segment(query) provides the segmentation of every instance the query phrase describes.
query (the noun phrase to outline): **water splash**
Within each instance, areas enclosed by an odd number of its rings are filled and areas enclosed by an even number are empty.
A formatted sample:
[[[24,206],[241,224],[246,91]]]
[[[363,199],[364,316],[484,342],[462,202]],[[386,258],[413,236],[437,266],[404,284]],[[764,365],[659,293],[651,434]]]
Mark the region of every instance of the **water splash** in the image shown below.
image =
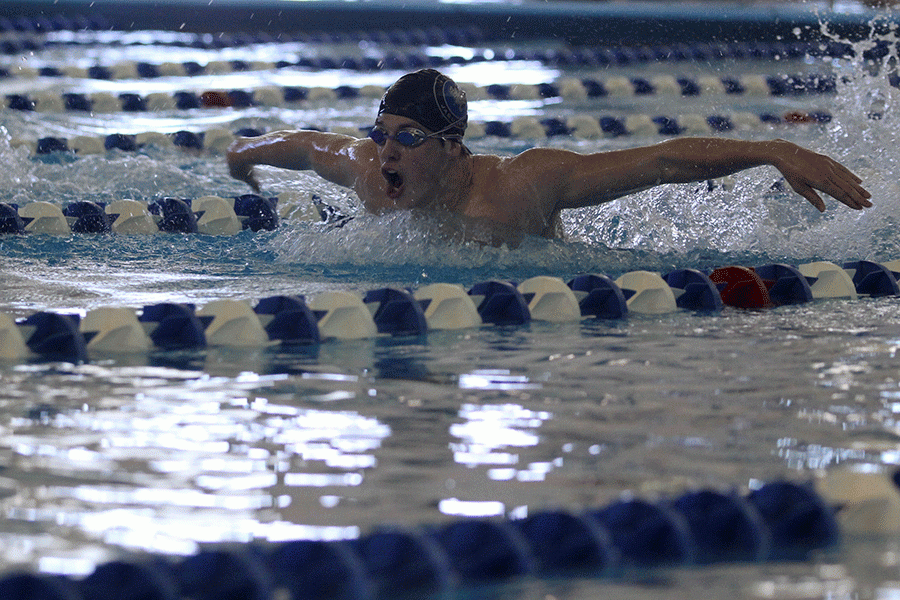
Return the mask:
[[[577,241],[553,240],[532,236],[517,239],[515,245],[504,244],[496,246],[463,239],[465,227],[458,218],[447,215],[431,215],[408,212],[398,212],[380,216],[359,214],[343,228],[332,228],[316,223],[289,223],[280,230],[273,243],[279,262],[330,275],[343,271],[357,280],[370,281],[395,281],[404,285],[429,283],[435,281],[452,281],[473,283],[478,279],[499,277],[519,280],[539,274],[553,273],[560,276],[584,272],[624,272],[636,264],[663,265],[661,257],[639,251],[611,249],[601,244],[588,244]]]
[[[837,77],[837,93],[833,100],[834,119],[823,139],[827,149],[840,157],[865,180],[865,184],[872,193],[875,207],[855,219],[839,218],[840,226],[822,232],[823,236],[832,236],[835,243],[859,247],[859,254],[884,259],[896,257],[900,249],[896,215],[900,207],[900,188],[894,174],[900,162],[897,107],[900,96],[897,86],[898,38],[897,25],[891,12],[885,12],[871,20],[869,37],[851,43],[833,34],[826,23],[822,23],[822,34],[826,39],[847,44],[853,49],[849,57],[829,61]]]
[[[26,191],[39,180],[34,172],[33,166],[30,162],[27,149],[22,147],[12,147],[12,138],[6,127],[0,125],[0,164],[4,164],[4,168],[0,170],[0,190],[3,190],[0,200],[19,202],[27,201]]]
[[[25,147],[11,147],[9,135],[0,135],[0,155],[4,168],[0,173],[0,201],[22,204],[35,201],[47,201],[62,205],[68,202],[87,200],[99,202],[111,202],[122,199],[133,199],[145,202],[165,196],[196,197],[209,194],[209,190],[219,188],[221,164],[204,161],[185,153],[172,150],[164,151],[153,148],[137,153],[112,152],[103,154],[79,156],[68,154],[32,156]]]
[[[850,45],[853,55],[840,59],[808,57],[806,62],[819,72],[833,73],[837,80],[837,94],[822,98],[834,119],[826,126],[775,129],[755,139],[782,137],[836,158],[862,177],[865,185],[872,193],[875,207],[864,212],[851,211],[826,196],[827,213],[819,214],[800,197],[787,189],[778,172],[770,168],[755,169],[732,176],[733,186],[680,185],[660,187],[601,207],[573,211],[563,217],[569,237],[588,243],[601,243],[611,247],[679,255],[713,252],[756,252],[797,260],[820,258],[838,261],[856,257],[880,259],[895,258],[900,252],[895,216],[900,208],[900,190],[894,176],[900,161],[897,106],[900,95],[898,76],[897,26],[889,14],[873,20],[868,38],[850,43],[831,32],[826,22],[821,27],[825,39]]]

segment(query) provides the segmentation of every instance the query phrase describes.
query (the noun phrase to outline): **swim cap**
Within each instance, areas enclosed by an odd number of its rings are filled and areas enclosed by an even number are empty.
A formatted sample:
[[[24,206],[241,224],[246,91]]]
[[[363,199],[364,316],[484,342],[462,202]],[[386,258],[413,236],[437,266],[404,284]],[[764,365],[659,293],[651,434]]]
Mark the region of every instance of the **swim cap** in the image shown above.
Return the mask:
[[[416,121],[433,132],[443,131],[447,134],[463,136],[467,123],[467,105],[465,93],[448,77],[433,69],[423,69],[403,76],[390,87],[382,97],[378,112],[379,116],[384,113],[406,117]]]

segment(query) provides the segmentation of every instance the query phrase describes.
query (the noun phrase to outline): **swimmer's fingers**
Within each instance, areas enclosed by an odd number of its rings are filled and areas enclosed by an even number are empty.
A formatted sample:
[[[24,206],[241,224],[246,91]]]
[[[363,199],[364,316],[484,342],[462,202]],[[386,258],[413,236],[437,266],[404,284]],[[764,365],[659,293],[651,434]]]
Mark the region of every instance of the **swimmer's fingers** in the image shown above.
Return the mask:
[[[233,178],[246,183],[258,194],[260,190],[260,186],[253,167],[252,165],[248,167],[237,162],[229,161],[229,173]]]
[[[862,178],[855,174],[842,164],[832,161],[835,167],[845,178],[849,179],[858,184],[862,183]]]
[[[808,200],[815,208],[821,212],[824,212],[826,208],[823,200],[820,195],[815,192],[812,187],[805,185],[792,184],[792,188],[799,194]]]
[[[247,150],[253,148],[248,143],[248,138],[239,138],[230,145],[226,154],[226,160],[230,176],[233,178],[246,183],[257,193],[261,190],[254,169],[255,163],[249,155]]]
[[[820,189],[852,209],[859,210],[872,206],[870,193],[861,185],[862,179],[845,167],[831,160],[831,168],[826,179],[825,185]]]
[[[843,196],[833,196],[837,199],[852,209],[860,210],[874,206],[870,200],[871,194],[866,190],[860,186],[857,185],[848,191],[846,189]]]
[[[260,185],[258,180],[255,174],[254,169],[251,168],[247,176],[244,180],[253,190],[254,192],[259,193],[260,191]]]
[[[859,210],[866,208],[871,207],[872,203],[868,200],[869,195],[867,191],[857,185],[858,189],[846,189],[845,187],[834,184],[828,184],[816,187],[852,209]],[[806,199],[821,212],[826,211],[826,205],[822,198],[810,185],[803,184],[792,186],[795,191]]]
[[[787,178],[793,190],[805,198],[821,212],[825,210],[825,203],[815,189],[826,193],[852,209],[859,210],[872,206],[870,193],[860,185],[862,180],[842,165],[830,159],[826,159],[825,163],[815,170],[816,178],[811,178],[796,176]]]
[[[248,176],[236,178],[248,184],[255,193],[260,193],[260,185],[255,175],[252,170],[246,175]]]

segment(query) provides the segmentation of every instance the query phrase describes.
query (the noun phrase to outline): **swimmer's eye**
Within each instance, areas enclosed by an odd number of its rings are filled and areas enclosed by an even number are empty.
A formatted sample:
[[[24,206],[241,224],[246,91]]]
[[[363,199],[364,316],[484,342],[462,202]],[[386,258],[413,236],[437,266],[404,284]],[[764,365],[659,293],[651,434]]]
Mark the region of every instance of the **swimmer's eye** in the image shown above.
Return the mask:
[[[382,146],[386,143],[388,139],[392,139],[403,146],[408,147],[416,147],[422,144],[428,139],[432,137],[440,137],[439,133],[437,134],[427,134],[419,129],[411,128],[402,129],[393,136],[389,135],[383,128],[375,127],[370,131],[369,136],[377,145]]]

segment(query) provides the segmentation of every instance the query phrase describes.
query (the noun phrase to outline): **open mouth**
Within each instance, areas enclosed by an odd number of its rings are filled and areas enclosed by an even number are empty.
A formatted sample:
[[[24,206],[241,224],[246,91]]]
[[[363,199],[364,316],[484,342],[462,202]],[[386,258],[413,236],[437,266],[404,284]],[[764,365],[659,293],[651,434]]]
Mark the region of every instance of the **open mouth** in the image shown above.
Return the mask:
[[[385,168],[382,169],[382,173],[387,183],[387,188],[386,192],[388,196],[393,199],[399,197],[402,192],[403,184],[403,178],[396,170]]]

